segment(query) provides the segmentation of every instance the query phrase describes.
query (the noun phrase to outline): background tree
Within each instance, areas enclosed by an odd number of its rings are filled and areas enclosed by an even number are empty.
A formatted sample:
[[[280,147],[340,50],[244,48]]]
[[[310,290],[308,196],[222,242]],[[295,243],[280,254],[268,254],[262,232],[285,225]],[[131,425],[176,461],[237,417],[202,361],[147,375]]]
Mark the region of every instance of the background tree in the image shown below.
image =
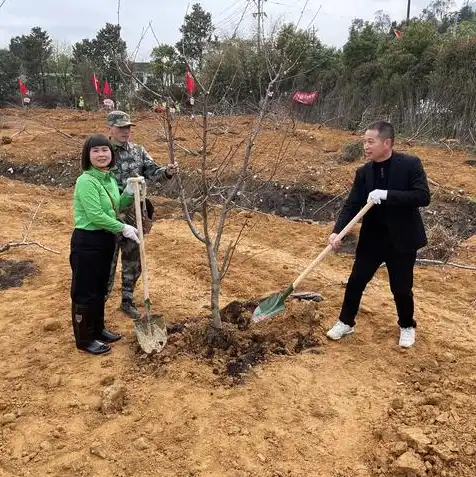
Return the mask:
[[[154,47],[151,53],[152,60],[150,66],[151,71],[155,76],[155,88],[164,93],[166,89],[171,87],[178,82],[182,83],[185,73],[185,65],[177,51],[173,46],[166,44],[161,44],[156,47]]]
[[[51,55],[47,66],[50,80],[49,82],[52,89],[66,95],[71,95],[74,88],[74,76],[73,53],[72,45],[65,43],[60,43],[56,42],[53,46]]]
[[[10,52],[17,57],[20,62],[22,70],[26,76],[28,81],[29,87],[34,92],[40,91],[46,94],[46,79],[45,75],[47,71],[47,64],[52,52],[52,41],[49,37],[48,33],[39,27],[34,27],[29,35],[18,36],[11,39],[10,44]]]
[[[84,39],[73,46],[73,56],[74,70],[77,75],[83,79],[83,88],[89,91],[89,86],[85,84],[85,72],[89,70],[89,77],[88,81],[90,82],[93,71],[101,78],[107,79],[112,88],[115,92],[119,91],[122,80],[119,69],[127,60],[127,46],[125,41],[121,37],[121,26],[108,23],[97,34],[92,40]]]
[[[219,45],[205,56],[204,63],[200,76],[205,84],[211,84],[214,79],[214,87],[211,93],[210,102],[220,103],[223,112],[231,112],[234,106],[240,105],[244,107],[249,103],[257,104],[261,95],[259,86],[266,80],[266,57],[258,53],[254,41],[237,38],[222,40]]]
[[[200,71],[202,67],[204,55],[209,47],[217,44],[217,39],[213,37],[214,29],[212,22],[212,17],[209,12],[205,12],[199,3],[195,3],[192,7],[191,13],[185,15],[184,22],[179,30],[182,35],[182,39],[176,45],[177,49],[190,61],[193,69]]]
[[[20,62],[8,49],[0,49],[0,104],[4,104],[10,98],[18,94],[18,84],[17,80],[20,72]]]

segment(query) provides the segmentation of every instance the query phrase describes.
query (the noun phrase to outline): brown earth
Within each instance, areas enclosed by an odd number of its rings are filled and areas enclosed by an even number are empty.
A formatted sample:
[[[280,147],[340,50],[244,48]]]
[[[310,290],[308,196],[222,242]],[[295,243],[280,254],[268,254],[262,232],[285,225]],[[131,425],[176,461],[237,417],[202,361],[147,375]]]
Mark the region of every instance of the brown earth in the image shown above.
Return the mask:
[[[0,245],[20,239],[39,201],[44,199],[28,238],[59,251],[57,255],[34,246],[13,248],[2,254],[3,260],[32,261],[40,272],[25,278],[22,285],[0,291],[0,477],[53,476],[301,477],[408,476],[415,475],[469,477],[476,475],[476,448],[475,271],[449,267],[418,267],[415,274],[417,345],[409,351],[399,350],[396,315],[384,268],[380,270],[365,293],[355,336],[334,344],[323,339],[325,329],[336,319],[353,256],[343,253],[331,255],[308,278],[302,288],[322,293],[322,303],[290,302],[285,312],[274,320],[251,326],[247,331],[232,330],[243,340],[283,340],[281,352],[269,352],[238,384],[224,373],[229,355],[208,356],[195,338],[208,311],[208,272],[203,248],[191,235],[175,200],[153,197],[160,216],[147,240],[151,294],[154,310],[162,312],[169,323],[187,323],[186,332],[174,333],[163,355],[151,359],[139,353],[131,324],[117,309],[120,294],[117,286],[107,305],[108,324],[125,335],[110,355],[96,359],[74,349],[69,312],[69,240],[72,228],[71,188],[45,187],[7,178],[0,178]],[[287,286],[325,245],[332,224],[298,222],[274,215],[237,211],[230,219],[227,236],[236,237],[246,220],[245,231],[222,289],[221,304],[251,300]],[[341,162],[342,145],[359,139],[349,133],[300,124],[294,134],[284,135],[283,124],[269,120],[257,145],[252,167],[258,176],[285,185],[305,185],[334,197],[349,188],[357,163]],[[19,165],[70,161],[74,169],[84,135],[104,130],[101,115],[68,111],[7,111],[0,112],[0,136],[10,137],[27,127],[8,144],[0,145],[0,160]],[[397,149],[420,155],[432,182],[433,197],[455,198],[459,227],[467,232],[475,224],[471,198],[476,197],[476,178],[471,155],[450,143],[441,148],[397,144]],[[247,132],[252,118],[214,118],[210,120],[218,133],[214,151],[218,157]],[[155,133],[160,124],[152,115],[141,115],[135,134],[137,142],[143,142],[158,162],[166,162],[166,146]],[[177,127],[178,142],[187,149],[199,150],[198,127],[184,118]],[[451,261],[476,266],[475,236],[455,245]],[[197,167],[199,157],[178,153],[181,168],[186,172]],[[287,152],[275,174],[271,173],[280,151]],[[453,202],[443,200],[436,210],[442,213]],[[295,348],[300,335],[307,336],[306,346]]]

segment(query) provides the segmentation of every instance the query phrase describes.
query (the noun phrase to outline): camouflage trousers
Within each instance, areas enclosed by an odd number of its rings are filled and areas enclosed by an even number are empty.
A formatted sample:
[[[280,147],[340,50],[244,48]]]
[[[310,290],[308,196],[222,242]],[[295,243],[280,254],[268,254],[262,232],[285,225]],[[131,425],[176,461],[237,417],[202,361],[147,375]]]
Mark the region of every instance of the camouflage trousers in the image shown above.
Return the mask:
[[[140,249],[139,245],[132,240],[126,238],[121,235],[118,235],[109,277],[107,299],[112,291],[114,285],[115,277],[119,255],[121,252],[122,274],[122,301],[132,301],[135,287],[138,280],[141,274]],[[144,211],[143,221],[148,220],[148,229],[144,230],[144,234],[149,233],[154,215],[154,207],[150,201],[146,198],[145,208],[141,202],[141,207]],[[137,227],[134,208],[132,205],[119,215],[119,219],[125,223]]]
[[[108,285],[108,298],[113,289],[119,254],[121,254],[122,274],[122,301],[132,301],[135,287],[138,280],[141,274],[140,251],[139,245],[133,241],[122,236],[118,236],[115,250],[111,267]]]

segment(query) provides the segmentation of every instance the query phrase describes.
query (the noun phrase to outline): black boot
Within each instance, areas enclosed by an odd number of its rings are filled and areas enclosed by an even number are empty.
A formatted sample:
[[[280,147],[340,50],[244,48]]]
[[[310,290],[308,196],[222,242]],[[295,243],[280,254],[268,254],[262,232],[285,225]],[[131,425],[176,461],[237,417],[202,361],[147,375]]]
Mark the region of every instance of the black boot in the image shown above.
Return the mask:
[[[132,300],[124,299],[123,298],[120,308],[121,312],[122,311],[126,314],[131,318],[135,320],[140,319],[141,315],[135,304]]]
[[[106,343],[112,343],[117,341],[121,339],[121,335],[119,333],[115,333],[111,331],[105,327],[105,322],[104,318],[105,314],[105,300],[100,300],[95,307],[95,320],[94,322],[95,338]]]
[[[110,351],[110,346],[94,338],[94,329],[93,325],[94,321],[94,309],[91,307],[78,305],[73,303],[72,306],[72,324],[77,348],[92,354],[97,355],[103,354]]]

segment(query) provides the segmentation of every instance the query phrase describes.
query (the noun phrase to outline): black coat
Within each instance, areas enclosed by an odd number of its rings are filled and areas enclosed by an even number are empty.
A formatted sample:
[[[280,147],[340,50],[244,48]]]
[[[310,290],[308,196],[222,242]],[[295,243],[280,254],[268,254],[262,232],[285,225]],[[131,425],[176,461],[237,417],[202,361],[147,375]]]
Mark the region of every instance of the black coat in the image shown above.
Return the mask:
[[[394,152],[391,159],[387,187],[388,191],[387,200],[382,201],[382,205],[375,205],[363,218],[359,241],[358,250],[364,247],[378,245],[379,233],[387,231],[393,246],[400,252],[408,252],[416,250],[426,245],[427,240],[422,219],[418,208],[428,206],[430,202],[430,194],[425,172],[419,158]],[[333,232],[338,234],[366,203],[369,193],[375,189],[374,172],[371,160],[357,170],[351,191],[336,222]]]

